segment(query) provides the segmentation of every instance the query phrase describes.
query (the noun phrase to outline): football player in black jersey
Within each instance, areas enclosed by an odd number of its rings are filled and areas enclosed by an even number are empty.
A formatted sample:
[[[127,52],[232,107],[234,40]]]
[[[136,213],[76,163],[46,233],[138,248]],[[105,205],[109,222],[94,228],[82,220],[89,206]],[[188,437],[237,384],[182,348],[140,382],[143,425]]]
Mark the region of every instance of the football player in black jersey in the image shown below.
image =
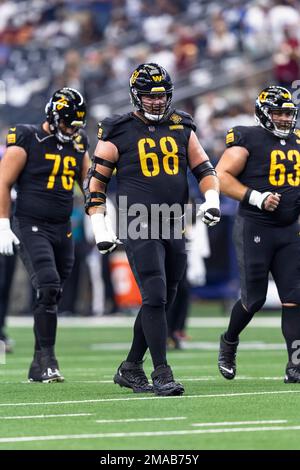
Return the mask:
[[[118,242],[105,213],[105,189],[115,167],[117,172],[119,207],[119,215],[122,219],[121,197],[127,197],[127,212],[135,203],[148,209],[146,220],[140,223],[141,229],[149,227],[153,221],[149,214],[153,206],[163,204],[170,207],[175,203],[182,207],[188,200],[188,189],[186,172],[189,165],[198,181],[206,199],[201,208],[204,222],[210,225],[216,224],[220,219],[218,183],[214,169],[196,136],[194,123],[190,115],[171,108],[173,86],[170,76],[163,67],[151,63],[140,65],[132,74],[130,80],[130,91],[132,102],[135,108],[134,112],[105,119],[99,127],[99,138],[86,186],[86,209],[90,216],[98,249],[103,253],[114,250]],[[166,239],[161,234],[156,238],[152,236],[136,238],[130,235],[120,237],[125,247],[128,258],[142,295],[142,307],[135,321],[133,342],[126,360],[120,365],[113,381],[123,387],[131,388],[135,392],[153,392],[159,395],[181,395],[184,391],[182,384],[175,382],[166,358],[166,347],[167,331],[166,312],[172,303],[176,293],[177,285],[184,272],[186,264],[185,243],[181,230],[179,239],[171,235]],[[145,352],[149,348],[154,368],[152,375],[153,387],[149,383],[142,366]]]
[[[297,352],[300,342],[300,236],[298,220],[300,209],[300,133],[295,128],[298,110],[289,91],[281,86],[270,86],[263,90],[257,97],[255,111],[257,126],[238,126],[228,131],[226,141],[227,147],[217,166],[217,172],[221,183],[221,192],[241,202],[235,224],[234,235],[241,280],[241,298],[233,307],[228,329],[220,338],[219,370],[226,379],[233,379],[236,373],[235,359],[240,333],[265,303],[268,284],[269,273],[273,275],[282,305],[282,332],[286,342],[288,354],[288,362],[286,369],[285,382],[300,382],[300,370]]]
[[[57,324],[57,306],[61,293],[63,283],[70,273],[72,268],[74,255],[70,219],[73,203],[73,190],[75,179],[81,185],[87,173],[89,162],[87,137],[82,129],[86,122],[86,107],[82,96],[76,89],[64,88],[55,92],[46,107],[46,121],[39,125],[17,125],[10,128],[7,137],[7,148],[0,165],[0,254],[13,255],[15,245],[18,250],[31,279],[36,294],[33,305],[35,345],[34,357],[30,367],[28,377],[30,381],[49,382],[60,382],[64,380],[60,372],[54,350]],[[9,219],[11,202],[10,189],[15,182],[17,191],[16,208],[12,228]]]

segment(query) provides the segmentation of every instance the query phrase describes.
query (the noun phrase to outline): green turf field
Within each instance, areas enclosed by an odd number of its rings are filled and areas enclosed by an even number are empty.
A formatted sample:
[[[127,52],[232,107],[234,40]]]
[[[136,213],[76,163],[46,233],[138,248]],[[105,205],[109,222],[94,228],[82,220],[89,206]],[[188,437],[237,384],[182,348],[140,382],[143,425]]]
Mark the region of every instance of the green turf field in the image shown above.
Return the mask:
[[[131,336],[131,327],[107,327],[79,328],[59,327],[57,352],[66,382],[62,384],[28,384],[25,379],[31,357],[32,335],[30,327],[8,329],[11,337],[16,340],[15,352],[7,357],[7,365],[0,365],[0,449],[150,449],[155,450],[166,449],[300,449],[300,385],[284,385],[283,379],[286,356],[279,327],[251,327],[244,333],[238,359],[238,377],[232,382],[225,381],[218,373],[216,363],[218,338],[224,327],[192,327],[188,330],[193,338],[185,351],[169,351],[169,362],[173,368],[176,378],[182,381],[186,389],[185,396],[168,398],[137,394],[113,384],[112,377],[119,363],[124,359]],[[146,372],[151,373],[151,362],[148,355],[145,365]]]

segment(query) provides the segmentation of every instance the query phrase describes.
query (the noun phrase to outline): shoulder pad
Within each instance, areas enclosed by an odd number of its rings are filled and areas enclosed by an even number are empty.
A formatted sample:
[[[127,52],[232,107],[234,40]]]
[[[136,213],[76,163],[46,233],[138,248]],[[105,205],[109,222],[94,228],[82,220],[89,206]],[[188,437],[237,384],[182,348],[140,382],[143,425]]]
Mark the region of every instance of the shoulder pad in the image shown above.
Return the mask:
[[[227,147],[237,146],[246,147],[247,137],[248,131],[248,127],[244,126],[236,126],[236,127],[229,129],[227,133],[225,142]]]
[[[300,139],[300,129],[296,129],[295,128],[294,133],[298,139],[299,137]]]
[[[23,148],[27,151],[27,142],[29,137],[33,134],[36,129],[34,126],[23,124],[17,124],[16,126],[9,128],[6,139],[6,143],[8,147],[14,145],[19,146]]]
[[[98,123],[98,139],[105,140],[109,140],[109,138],[113,136],[115,129],[117,128],[122,124],[131,120],[132,116],[131,112],[123,115],[115,115],[111,117],[107,118],[106,118],[101,122]]]
[[[191,115],[181,110],[174,109],[171,113],[168,119],[174,124],[180,124],[185,125],[189,127],[193,130],[196,131],[196,126]]]
[[[81,153],[85,153],[88,150],[89,146],[89,141],[86,132],[82,129],[80,129],[77,136],[74,141],[74,149]]]

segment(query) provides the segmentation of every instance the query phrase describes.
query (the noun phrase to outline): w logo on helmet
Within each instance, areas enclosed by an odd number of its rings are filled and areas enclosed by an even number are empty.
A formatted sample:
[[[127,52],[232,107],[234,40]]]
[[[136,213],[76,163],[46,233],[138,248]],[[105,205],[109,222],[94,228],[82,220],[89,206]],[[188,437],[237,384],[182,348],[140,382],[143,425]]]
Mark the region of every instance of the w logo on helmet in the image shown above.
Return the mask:
[[[85,112],[83,111],[77,111],[76,113],[78,118],[83,118],[85,114]]]
[[[155,75],[157,76],[152,76],[152,78],[155,82],[159,82],[162,81],[162,76],[160,75]]]

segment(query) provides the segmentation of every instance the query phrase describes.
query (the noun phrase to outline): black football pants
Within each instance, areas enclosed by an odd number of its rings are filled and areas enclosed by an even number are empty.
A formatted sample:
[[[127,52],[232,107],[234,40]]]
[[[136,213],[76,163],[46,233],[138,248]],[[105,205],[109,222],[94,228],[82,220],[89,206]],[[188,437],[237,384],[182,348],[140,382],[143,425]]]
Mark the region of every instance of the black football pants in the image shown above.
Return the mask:
[[[36,349],[50,347],[54,346],[55,342],[57,317],[57,306],[61,293],[62,286],[72,269],[74,258],[74,249],[70,222],[57,224],[15,217],[13,220],[13,230],[21,242],[19,252],[21,258],[29,274],[31,281],[36,293],[33,309],[34,319],[34,329],[36,340]]]
[[[268,285],[269,273],[271,273],[276,284],[281,302],[288,303],[300,304],[300,228],[298,223],[294,223],[288,226],[282,227],[258,224],[251,219],[238,215],[235,222],[234,231],[234,237],[240,273],[241,285],[241,300],[247,311],[255,313],[265,304]]]

